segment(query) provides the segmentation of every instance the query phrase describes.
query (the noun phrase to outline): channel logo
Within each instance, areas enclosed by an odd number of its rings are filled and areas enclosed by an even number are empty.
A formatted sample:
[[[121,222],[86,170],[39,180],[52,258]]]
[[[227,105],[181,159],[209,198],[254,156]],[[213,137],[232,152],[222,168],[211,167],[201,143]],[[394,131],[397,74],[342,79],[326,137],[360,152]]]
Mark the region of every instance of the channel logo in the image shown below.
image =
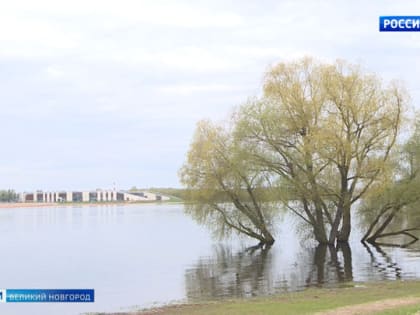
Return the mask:
[[[379,16],[379,32],[420,32],[420,16]]]

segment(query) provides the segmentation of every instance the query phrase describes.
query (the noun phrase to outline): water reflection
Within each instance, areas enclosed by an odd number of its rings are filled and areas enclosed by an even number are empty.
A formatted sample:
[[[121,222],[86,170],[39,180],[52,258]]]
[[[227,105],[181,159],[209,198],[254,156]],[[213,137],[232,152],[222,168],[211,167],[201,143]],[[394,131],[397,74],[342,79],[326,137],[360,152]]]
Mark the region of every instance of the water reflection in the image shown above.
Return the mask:
[[[310,285],[321,285],[353,280],[351,248],[347,243],[337,247],[320,245],[315,248],[305,249],[297,255],[293,263],[276,265],[275,250],[268,248],[260,248],[254,247],[235,252],[228,246],[220,245],[214,247],[212,256],[199,259],[196,265],[186,270],[185,277],[187,298],[191,300],[202,300],[217,299],[225,297],[243,297],[267,295],[281,292],[298,290]]]
[[[319,245],[314,249],[313,260],[312,264],[309,262],[303,262],[306,264],[312,265],[312,268],[308,273],[306,280],[306,286],[315,285],[323,285],[327,283],[334,283],[348,281],[353,281],[352,258],[351,249],[349,244],[342,243],[337,246],[337,247],[325,245]]]
[[[336,246],[319,245],[312,248],[303,248],[294,255],[293,259],[286,263],[278,256],[288,254],[280,252],[275,247],[262,249],[248,248],[236,252],[226,245],[219,245],[213,248],[213,256],[200,258],[195,265],[185,271],[185,286],[187,298],[191,301],[219,299],[223,298],[260,296],[300,290],[310,286],[336,286],[343,282],[394,279],[409,279],[414,276],[403,272],[401,267],[388,252],[396,249],[386,249],[376,246],[364,245],[364,251],[360,251],[362,246],[358,245],[358,261],[353,261],[352,247],[347,243],[341,243]]]
[[[183,205],[148,205],[71,207],[14,209],[0,211],[0,229],[7,240],[2,247],[2,268],[9,271],[0,275],[0,281],[7,287],[28,288],[75,287],[93,287],[98,297],[94,304],[61,305],[37,305],[38,314],[71,314],[98,311],[118,311],[170,303],[174,301],[186,301],[258,296],[301,290],[308,286],[334,286],[344,281],[378,281],[386,279],[420,279],[420,244],[406,248],[362,246],[358,235],[354,234],[354,243],[340,245],[336,247],[315,246],[301,234],[296,233],[293,218],[286,215],[280,218],[278,224],[277,241],[272,248],[249,247],[248,240],[235,237],[217,244],[206,228],[198,225],[183,213]],[[13,305],[4,305],[4,313],[15,315],[24,313],[35,314],[30,304],[17,308]],[[31,260],[31,268],[27,268],[29,256]]]
[[[387,279],[398,279],[398,280],[402,278],[402,270],[398,263],[394,261],[386,252],[384,249],[377,245],[370,245],[363,243],[363,245],[368,253],[371,259],[372,272],[376,272],[382,275],[384,280]]]
[[[201,258],[193,269],[186,269],[186,276],[185,274],[187,297],[190,299],[215,299],[223,297],[243,297],[266,294],[270,290],[271,284],[270,273],[266,271],[271,267],[273,258],[270,248],[265,248],[251,247],[237,253],[233,253],[229,247],[223,245],[219,245],[214,248],[213,258]]]

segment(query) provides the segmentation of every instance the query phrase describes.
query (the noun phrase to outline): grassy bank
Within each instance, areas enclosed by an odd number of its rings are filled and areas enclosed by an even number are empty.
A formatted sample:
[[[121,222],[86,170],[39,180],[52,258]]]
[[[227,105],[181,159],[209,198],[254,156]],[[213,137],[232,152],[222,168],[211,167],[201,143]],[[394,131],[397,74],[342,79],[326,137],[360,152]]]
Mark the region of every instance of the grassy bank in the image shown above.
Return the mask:
[[[216,302],[200,304],[175,305],[123,314],[142,314],[179,315],[183,314],[200,315],[218,315],[222,314],[237,315],[253,315],[262,314],[266,315],[277,314],[309,314],[329,312],[324,314],[416,314],[420,309],[420,281],[389,281],[388,282],[361,284],[351,283],[339,288],[332,289],[312,288],[300,292],[283,294],[266,298],[256,298],[244,300],[237,300]]]

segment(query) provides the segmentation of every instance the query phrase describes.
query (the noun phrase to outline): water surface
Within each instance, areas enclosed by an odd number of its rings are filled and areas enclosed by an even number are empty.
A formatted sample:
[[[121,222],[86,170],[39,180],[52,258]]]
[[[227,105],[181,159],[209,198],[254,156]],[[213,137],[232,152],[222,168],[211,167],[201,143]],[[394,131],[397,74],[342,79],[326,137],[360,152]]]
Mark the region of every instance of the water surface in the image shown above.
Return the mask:
[[[389,279],[420,279],[420,252],[418,248],[405,249],[365,247],[358,242],[356,232],[350,246],[336,249],[329,247],[317,247],[310,241],[297,237],[292,227],[293,219],[286,216],[280,224],[275,244],[269,251],[250,247],[256,243],[251,240],[235,238],[221,242],[213,239],[207,229],[198,225],[183,213],[183,205],[146,204],[142,205],[122,205],[4,209],[0,210],[0,231],[3,238],[2,247],[2,272],[0,276],[0,288],[95,288],[95,304],[0,304],[0,313],[13,314],[74,314],[96,311],[119,311],[177,302],[187,302],[238,297],[260,296],[299,290],[312,285],[334,286],[343,281],[377,281]]]

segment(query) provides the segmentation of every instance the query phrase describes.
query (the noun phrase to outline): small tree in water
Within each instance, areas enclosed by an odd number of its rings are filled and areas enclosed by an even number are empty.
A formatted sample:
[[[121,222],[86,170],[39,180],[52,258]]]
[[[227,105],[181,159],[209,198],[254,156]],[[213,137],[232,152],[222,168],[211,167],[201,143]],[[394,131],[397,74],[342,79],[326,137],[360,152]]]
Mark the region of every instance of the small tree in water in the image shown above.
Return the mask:
[[[401,147],[401,151],[394,155],[392,159],[392,166],[387,174],[384,174],[382,184],[376,185],[364,200],[360,210],[362,221],[367,228],[362,240],[373,244],[405,247],[417,241],[418,237],[416,231],[420,231],[420,213],[419,209],[420,203],[420,120],[417,120],[415,129],[409,140]],[[405,236],[407,240],[401,239],[396,241],[395,237]]]
[[[189,190],[192,203],[185,208],[198,222],[209,225],[218,236],[225,236],[233,232],[241,233],[258,240],[261,245],[270,245],[274,244],[274,238],[270,230],[274,211],[270,196],[270,190],[268,186],[269,175],[262,169],[255,166],[247,159],[247,155],[234,139],[231,132],[225,128],[213,124],[207,121],[198,122],[197,128],[186,161],[180,172],[180,177],[182,182]]]

